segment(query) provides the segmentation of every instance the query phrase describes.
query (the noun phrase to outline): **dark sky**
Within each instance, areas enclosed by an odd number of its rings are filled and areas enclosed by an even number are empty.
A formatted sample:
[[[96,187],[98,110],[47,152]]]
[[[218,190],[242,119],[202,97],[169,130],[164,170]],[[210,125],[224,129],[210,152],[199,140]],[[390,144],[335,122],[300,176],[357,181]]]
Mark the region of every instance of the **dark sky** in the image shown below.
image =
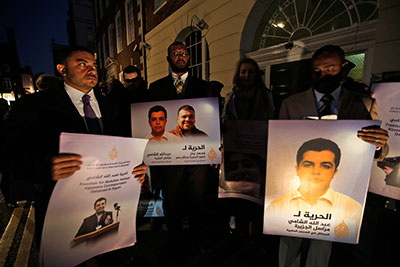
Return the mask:
[[[5,27],[13,28],[15,32],[18,53],[21,67],[30,65],[34,75],[41,72],[45,73],[54,74],[52,61],[51,44],[53,37],[57,44],[68,44],[68,40],[66,27],[68,8],[68,0],[2,0],[0,7],[0,42],[6,41]]]

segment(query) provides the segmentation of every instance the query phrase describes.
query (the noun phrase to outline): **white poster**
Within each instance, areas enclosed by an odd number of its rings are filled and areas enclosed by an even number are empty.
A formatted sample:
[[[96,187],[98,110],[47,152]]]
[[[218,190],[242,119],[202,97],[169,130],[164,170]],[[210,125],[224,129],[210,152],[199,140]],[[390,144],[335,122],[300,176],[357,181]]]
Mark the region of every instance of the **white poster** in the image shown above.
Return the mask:
[[[329,121],[323,120],[280,120],[269,122],[266,189],[264,221],[264,233],[269,234],[299,237],[350,243],[357,243],[359,234],[365,201],[375,149],[375,147],[357,138],[357,131],[364,127],[380,123],[376,121],[364,121],[342,120]]]
[[[389,137],[388,141],[389,151],[388,155],[381,161],[375,162],[373,166],[369,191],[381,195],[400,200],[400,83],[378,83],[372,85],[373,94],[377,101],[379,118],[382,122],[382,128],[388,131]]]
[[[220,126],[218,101],[216,97],[210,98],[201,98],[151,102],[131,104],[132,136],[138,138],[145,138],[149,139],[144,156],[144,161],[148,166],[161,165],[188,165],[211,164],[221,164],[220,141]]]
[[[54,188],[47,211],[43,230],[40,256],[42,266],[74,266],[97,255],[113,250],[134,245],[136,241],[136,214],[140,192],[140,184],[131,174],[134,168],[143,162],[143,154],[147,141],[146,139],[138,139],[108,136],[62,133],[60,139],[60,153],[73,153],[82,155],[82,168],[69,178],[59,180]]]

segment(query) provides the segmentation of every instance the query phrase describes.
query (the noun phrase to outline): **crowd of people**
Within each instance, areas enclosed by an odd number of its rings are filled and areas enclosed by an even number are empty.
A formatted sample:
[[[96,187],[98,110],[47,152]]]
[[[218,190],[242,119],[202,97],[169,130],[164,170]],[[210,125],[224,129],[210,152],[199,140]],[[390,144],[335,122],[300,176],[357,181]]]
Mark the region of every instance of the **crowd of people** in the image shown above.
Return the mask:
[[[114,79],[107,90],[98,81],[98,68],[93,53],[83,48],[67,48],[57,68],[64,80],[59,80],[49,76],[47,82],[38,81],[42,92],[24,96],[15,103],[5,123],[1,120],[5,143],[1,168],[3,183],[24,180],[32,184],[36,216],[36,237],[39,244],[47,206],[56,181],[66,179],[79,170],[82,163],[80,155],[58,154],[60,132],[131,136],[130,103],[212,97],[221,97],[220,91],[223,86],[220,82],[208,82],[191,75],[188,68],[190,55],[183,42],[174,42],[167,48],[167,58],[171,71],[167,76],[153,82],[148,87],[141,75],[140,69],[134,66],[127,66],[123,72],[123,82]],[[312,85],[309,90],[292,95],[284,100],[277,119],[271,91],[264,85],[258,63],[250,58],[243,58],[238,62],[233,79],[233,88],[220,103],[222,134],[225,121],[235,120],[305,119],[310,116],[319,118],[329,115],[337,115],[337,119],[359,119],[368,120],[377,119],[375,99],[358,84],[347,77],[350,62],[345,60],[343,49],[337,46],[327,44],[316,51],[312,57]],[[183,231],[183,222],[187,215],[194,249],[205,254],[209,246],[209,225],[213,223],[208,217],[210,205],[218,205],[216,201],[209,201],[210,196],[217,199],[218,175],[220,166],[199,165],[155,166],[148,167],[143,164],[132,170],[132,174],[142,183],[150,174],[152,185],[158,193],[162,191],[163,204],[169,240],[168,250],[172,258],[179,257]],[[377,264],[372,251],[383,240],[379,233],[376,217],[390,212],[385,208],[388,198],[368,192],[359,245],[331,244],[333,242],[289,237],[274,237],[279,239],[276,258],[280,266],[328,266],[334,262],[341,266],[370,266]],[[221,205],[222,231],[229,228],[233,216],[235,221],[235,234],[248,235],[262,235],[264,206],[244,199],[230,198]],[[380,161],[387,153],[388,132],[381,128],[360,130],[357,135],[360,139],[376,146],[375,158]],[[165,124],[167,117],[166,111],[156,106],[149,114],[149,124]],[[170,133],[159,132],[155,125],[151,137],[158,140],[172,138]],[[193,134],[193,129],[178,125],[176,131],[181,136]],[[2,192],[19,188],[2,186]],[[344,253],[346,260],[332,260],[333,256],[342,259]],[[394,212],[391,215],[394,221],[399,215]],[[99,261],[108,260],[100,257]]]

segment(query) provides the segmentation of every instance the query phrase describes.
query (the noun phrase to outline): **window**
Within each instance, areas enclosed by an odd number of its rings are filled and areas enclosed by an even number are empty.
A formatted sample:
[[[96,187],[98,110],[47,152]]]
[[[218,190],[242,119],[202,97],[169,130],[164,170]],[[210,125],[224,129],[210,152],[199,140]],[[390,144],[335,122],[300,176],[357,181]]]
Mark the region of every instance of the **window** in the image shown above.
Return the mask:
[[[190,56],[189,61],[189,73],[194,76],[200,78],[202,78],[202,68],[203,64],[205,64],[206,74],[205,72],[205,77],[208,81],[209,73],[209,58],[208,47],[206,50],[205,62],[202,62],[202,44],[201,31],[198,30],[193,32],[188,36],[186,37],[185,42],[188,51]]]
[[[116,30],[117,48],[117,53],[119,53],[121,52],[123,47],[122,32],[122,24],[120,11],[118,11],[118,12],[115,19]]]
[[[264,14],[263,19],[260,23],[256,32],[262,33],[257,36],[254,42],[254,50],[304,38],[347,27],[364,22],[376,19],[378,15],[378,0],[360,1],[347,0],[335,1],[315,1],[273,0]]]
[[[162,8],[167,2],[166,0],[154,0],[154,13],[158,12],[158,10]]]
[[[6,78],[5,77],[2,81],[2,85],[3,89],[4,89],[8,90],[12,88],[12,84],[10,79]]]
[[[100,0],[98,1],[100,13],[100,18],[104,17],[103,16],[103,0]]]
[[[10,71],[10,68],[8,64],[2,64],[2,72],[7,73]]]
[[[130,43],[134,41],[135,37],[134,18],[133,13],[133,5],[132,0],[126,0],[125,3],[125,8],[126,26],[127,44],[129,45]]]
[[[352,78],[357,81],[362,82],[364,68],[365,54],[366,53],[362,53],[358,54],[355,54],[344,57],[355,65],[354,68],[351,69],[348,76]]]
[[[108,34],[109,52],[109,56],[112,58],[116,57],[115,56],[115,42],[114,29],[114,25],[112,24],[110,24],[108,28]]]

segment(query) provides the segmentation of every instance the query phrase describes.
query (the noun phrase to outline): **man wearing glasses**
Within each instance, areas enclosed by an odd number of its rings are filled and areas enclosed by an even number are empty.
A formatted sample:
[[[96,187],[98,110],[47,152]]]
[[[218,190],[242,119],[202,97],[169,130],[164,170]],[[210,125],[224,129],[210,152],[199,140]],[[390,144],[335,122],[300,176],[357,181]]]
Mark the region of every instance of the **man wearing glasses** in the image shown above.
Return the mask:
[[[206,184],[207,178],[210,168],[208,165],[186,165],[182,166],[168,166],[150,167],[152,179],[156,177],[162,180],[162,186],[164,201],[164,208],[170,243],[169,247],[174,253],[169,254],[173,258],[179,258],[179,252],[182,247],[182,220],[184,215],[188,215],[190,228],[193,235],[194,244],[203,251],[205,238],[205,218]],[[189,55],[184,43],[180,42],[174,42],[168,47],[167,54],[167,59],[171,71],[169,75],[150,84],[149,89],[150,97],[151,101],[173,100],[195,98],[212,97],[213,94],[208,82],[193,76],[188,72],[189,60]]]

